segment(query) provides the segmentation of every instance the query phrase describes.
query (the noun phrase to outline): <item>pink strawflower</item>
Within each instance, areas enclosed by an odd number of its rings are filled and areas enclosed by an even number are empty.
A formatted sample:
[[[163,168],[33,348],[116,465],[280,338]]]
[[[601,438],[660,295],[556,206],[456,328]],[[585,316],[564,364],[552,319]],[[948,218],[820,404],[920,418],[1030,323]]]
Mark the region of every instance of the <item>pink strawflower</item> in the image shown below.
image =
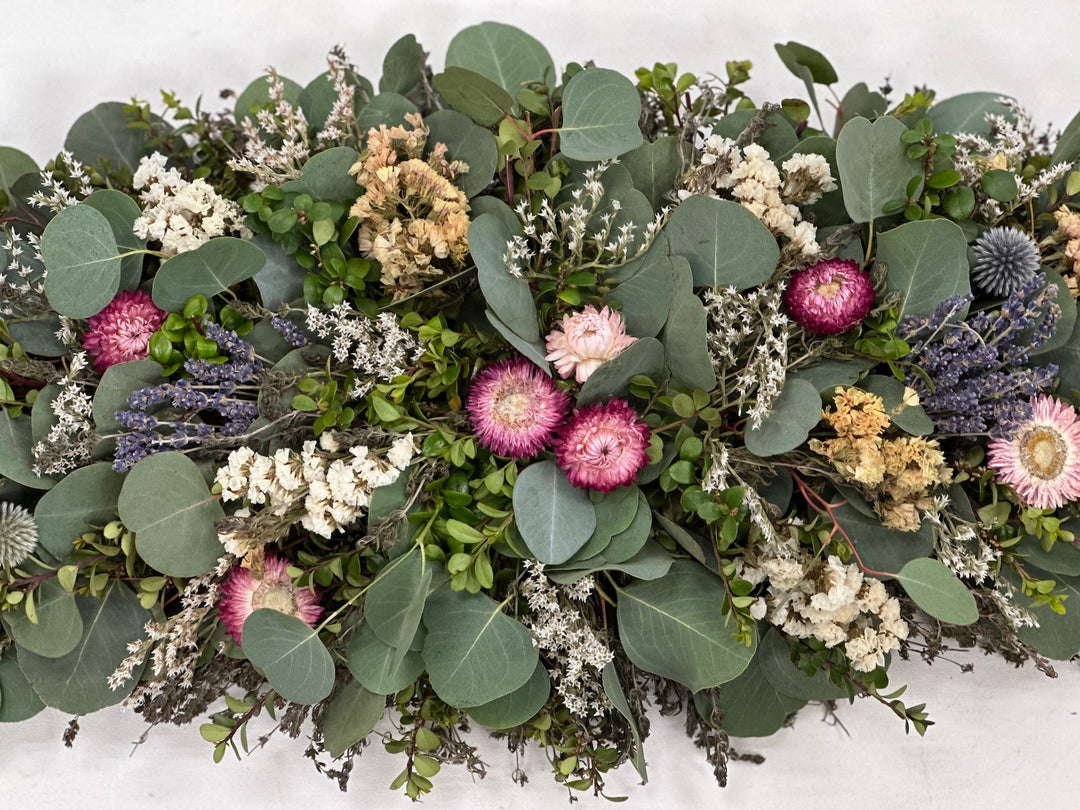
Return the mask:
[[[620,314],[606,306],[599,312],[593,305],[588,305],[579,312],[565,315],[560,323],[562,331],[554,330],[546,336],[547,360],[553,361],[560,376],[567,378],[573,374],[578,383],[584,383],[602,363],[615,357],[636,341],[635,337],[626,335],[624,321]]]
[[[567,426],[558,439],[555,446],[557,464],[567,473],[569,481],[576,487],[608,492],[637,480],[637,472],[648,463],[647,450],[650,443],[650,430],[628,403],[622,400],[614,399],[605,404],[595,404],[575,412]]]
[[[994,439],[988,443],[987,465],[997,473],[998,480],[1007,484],[1031,506],[1044,509],[1057,508],[1080,497],[1080,417],[1072,406],[1049,395],[1041,395],[1031,400],[1032,416],[1017,428],[1010,439]]]
[[[110,366],[127,361],[144,359],[149,356],[149,340],[152,334],[159,329],[168,315],[154,304],[150,295],[140,290],[132,291],[125,290],[118,293],[106,307],[87,321],[88,329],[83,338],[83,346],[93,358],[93,365],[98,372],[103,372]]]
[[[322,616],[323,610],[317,603],[317,596],[309,588],[296,588],[287,572],[287,561],[269,554],[264,557],[261,578],[257,578],[250,569],[235,565],[221,588],[222,597],[218,605],[219,614],[227,632],[238,645],[242,644],[242,631],[245,620],[257,609],[268,608],[299,618],[310,626],[314,626]]]
[[[563,421],[570,405],[569,395],[555,387],[552,379],[526,358],[517,357],[502,360],[488,367],[478,374],[469,393],[467,409],[481,444],[498,455],[519,459],[533,456],[552,443],[555,430]]]
[[[785,306],[792,319],[807,332],[822,336],[840,334],[861,323],[871,310],[874,302],[874,290],[869,274],[854,261],[834,258],[819,262],[794,273],[785,292]]]

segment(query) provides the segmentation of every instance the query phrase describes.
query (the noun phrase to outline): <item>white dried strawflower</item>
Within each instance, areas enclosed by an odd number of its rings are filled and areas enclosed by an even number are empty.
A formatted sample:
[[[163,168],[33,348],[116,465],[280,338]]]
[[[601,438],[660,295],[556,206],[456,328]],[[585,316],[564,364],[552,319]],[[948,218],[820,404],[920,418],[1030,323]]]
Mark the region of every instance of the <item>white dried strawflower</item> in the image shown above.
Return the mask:
[[[38,537],[38,528],[31,513],[23,507],[10,502],[0,502],[0,567],[12,568],[20,564],[30,556],[36,546]]]

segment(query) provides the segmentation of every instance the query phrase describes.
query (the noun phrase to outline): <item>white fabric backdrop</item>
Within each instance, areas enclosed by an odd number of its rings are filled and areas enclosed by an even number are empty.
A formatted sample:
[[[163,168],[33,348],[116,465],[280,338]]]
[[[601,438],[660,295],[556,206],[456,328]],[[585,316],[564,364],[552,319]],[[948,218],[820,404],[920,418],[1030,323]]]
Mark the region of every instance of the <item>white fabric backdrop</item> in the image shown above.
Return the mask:
[[[1064,126],[1080,106],[1075,86],[1075,46],[1080,17],[1074,0],[953,2],[913,0],[885,5],[845,0],[825,4],[787,0],[738,4],[726,0],[658,4],[650,0],[585,3],[556,0],[498,8],[477,0],[399,4],[265,0],[189,0],[181,4],[131,0],[65,1],[0,0],[3,17],[0,81],[0,145],[19,147],[41,163],[56,154],[74,118],[100,101],[140,97],[157,106],[159,88],[174,90],[189,104],[202,93],[207,109],[218,109],[217,91],[225,87],[239,91],[269,63],[303,84],[325,69],[324,54],[340,42],[365,74],[377,82],[385,49],[402,34],[414,32],[438,68],[452,34],[466,25],[492,18],[518,25],[545,42],[557,64],[588,59],[629,74],[639,65],[675,60],[683,70],[722,72],[726,59],[752,59],[756,65],[746,90],[757,100],[802,95],[802,85],[782,67],[771,44],[795,39],[825,52],[839,72],[838,94],[858,80],[876,86],[888,75],[898,94],[916,84],[930,84],[944,96],[978,89],[1012,94],[1027,102],[1037,122]],[[903,735],[902,724],[881,706],[865,701],[839,708],[840,725],[819,722],[820,708],[805,708],[794,727],[764,740],[735,741],[739,751],[764,753],[764,765],[731,763],[731,786],[721,792],[678,721],[656,717],[646,748],[652,781],[642,788],[628,765],[609,778],[609,794],[631,794],[631,807],[677,807],[701,800],[733,807],[827,807],[839,801],[852,806],[923,808],[1053,802],[1075,797],[1075,755],[1080,746],[1080,665],[1061,662],[1057,681],[994,659],[959,652],[953,658],[977,664],[970,675],[942,660],[933,667],[897,661],[892,670],[894,685],[908,683],[907,703],[926,702],[935,724],[924,738]],[[59,742],[68,718],[50,710],[26,724],[0,727],[0,793],[5,807],[31,806],[62,789],[85,807],[136,808],[151,800],[159,808],[289,806],[306,800],[324,807],[399,807],[405,798],[385,791],[401,762],[373,746],[357,761],[349,794],[341,794],[301,757],[305,744],[280,737],[242,763],[214,764],[195,727],[153,729],[148,742],[131,752],[145,728],[138,716],[114,708],[85,718],[73,750]],[[478,738],[491,772],[479,785],[452,765],[439,774],[430,804],[438,807],[537,808],[565,800],[566,793],[551,783],[544,754],[533,749],[523,761],[532,781],[522,790],[509,781],[515,762],[500,743]]]

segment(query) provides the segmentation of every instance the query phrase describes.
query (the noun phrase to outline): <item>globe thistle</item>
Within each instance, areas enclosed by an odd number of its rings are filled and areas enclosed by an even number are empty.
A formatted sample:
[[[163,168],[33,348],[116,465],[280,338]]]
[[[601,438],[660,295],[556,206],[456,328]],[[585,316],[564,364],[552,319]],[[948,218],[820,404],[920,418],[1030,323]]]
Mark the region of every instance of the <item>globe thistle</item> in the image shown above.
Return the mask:
[[[38,530],[32,514],[23,507],[9,502],[0,502],[0,567],[12,568],[20,564],[30,556],[36,546],[38,537]]]
[[[1029,283],[1040,268],[1038,247],[1033,239],[1022,231],[1008,227],[994,227],[984,232],[972,246],[976,259],[971,271],[971,278],[976,287],[989,294],[1001,297],[1010,295]]]
[[[860,324],[873,307],[874,289],[868,273],[854,261],[833,258],[819,262],[796,272],[792,277],[785,293],[784,302],[789,315],[804,330],[814,335],[825,336],[840,334]]]
[[[481,445],[499,455],[515,459],[531,458],[553,442],[555,431],[564,419],[570,404],[568,395],[555,387],[551,379],[526,358],[518,357],[499,361],[478,374],[468,397],[467,409]]]

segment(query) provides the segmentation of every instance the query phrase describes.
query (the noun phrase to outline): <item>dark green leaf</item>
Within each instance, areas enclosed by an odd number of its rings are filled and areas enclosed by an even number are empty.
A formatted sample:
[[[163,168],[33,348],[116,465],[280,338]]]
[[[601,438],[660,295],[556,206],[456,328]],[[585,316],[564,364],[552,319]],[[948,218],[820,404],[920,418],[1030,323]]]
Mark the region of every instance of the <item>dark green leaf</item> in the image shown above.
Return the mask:
[[[605,297],[608,302],[617,301],[629,334],[641,337],[651,337],[657,335],[663,326],[670,306],[673,289],[673,273],[671,261],[666,255],[650,250],[640,270],[612,289]]]
[[[408,99],[400,95],[392,93],[379,93],[362,110],[357,116],[357,127],[360,131],[365,133],[372,128],[377,128],[383,124],[389,127],[397,126],[406,124],[405,115],[418,112],[416,106]]]
[[[35,522],[38,526],[40,545],[59,561],[69,560],[74,549],[73,541],[83,533],[104,525],[115,518],[117,504],[124,478],[107,463],[99,463],[76,469],[70,473],[40,499],[34,511]]]
[[[75,205],[65,209],[52,219],[41,236],[41,254],[48,272],[45,283],[45,291],[50,303],[59,314],[72,318],[87,318],[100,312],[114,297],[120,285],[122,265],[112,227],[104,214],[89,205]]]
[[[634,766],[644,783],[647,779],[646,763],[644,755],[643,742],[636,720],[625,695],[613,662],[609,662],[602,670],[601,679],[603,689],[614,707],[628,723],[634,739],[634,751],[632,759]]]
[[[664,348],[657,339],[647,337],[637,340],[616,357],[605,362],[594,371],[582,386],[576,403],[579,407],[625,395],[631,378],[636,375],[645,375],[657,380],[664,367]]]
[[[317,631],[298,618],[269,608],[260,608],[251,613],[245,621],[242,629],[243,651],[254,666],[263,671],[275,691],[287,700],[306,705],[318,703],[330,695],[334,682],[334,662],[326,648],[319,639]]]
[[[900,293],[900,315],[928,315],[945,298],[970,292],[967,240],[962,231],[956,224],[944,219],[905,223],[880,235],[877,260],[888,268],[887,288]]]
[[[788,379],[774,403],[771,413],[763,419],[760,427],[747,429],[745,437],[746,448],[756,455],[764,457],[787,452],[796,448],[806,441],[810,431],[821,419],[821,399],[816,387],[804,379]]]
[[[477,722],[492,729],[509,729],[527,722],[537,714],[545,705],[551,692],[551,682],[543,662],[537,661],[533,674],[525,684],[508,694],[488,703],[468,708],[468,714]]]
[[[488,305],[503,323],[509,327],[527,343],[534,343],[540,340],[539,326],[532,294],[527,280],[512,276],[507,272],[503,258],[512,235],[498,215],[485,214],[474,220],[469,229],[470,252],[477,267],[477,275],[480,286]]]
[[[16,648],[12,646],[0,654],[0,723],[16,723],[30,718],[39,713],[45,707],[18,665]]]
[[[564,562],[586,543],[595,528],[596,516],[592,505],[584,491],[573,486],[559,467],[551,460],[542,460],[531,465],[519,473],[513,495],[516,524],[527,546],[541,563],[556,564]]]
[[[780,255],[775,238],[754,214],[738,203],[701,196],[687,198],[673,213],[666,228],[671,252],[683,256],[689,261],[693,274],[694,286],[717,289],[729,286],[743,289],[763,283],[775,270]]]
[[[995,169],[986,172],[981,179],[981,185],[986,194],[993,199],[1002,202],[1010,202],[1014,200],[1019,192],[1015,175],[1010,171],[1002,169]]]
[[[432,82],[437,90],[442,94],[453,109],[466,115],[479,125],[489,127],[503,119],[513,107],[513,98],[502,87],[479,73],[459,67],[448,66],[444,72],[433,77]]]
[[[43,490],[51,488],[55,482],[52,478],[38,476],[33,471],[34,460],[32,451],[33,443],[30,413],[25,413],[18,417],[14,417],[5,409],[0,409],[0,478],[7,478],[29,488]]]
[[[498,150],[494,136],[488,129],[475,124],[464,114],[451,110],[440,110],[426,117],[423,121],[430,131],[427,143],[429,149],[440,143],[447,145],[449,158],[463,161],[469,165],[469,171],[456,181],[468,197],[472,197],[484,190],[492,181],[498,163]]]
[[[579,160],[602,160],[616,157],[640,145],[643,139],[637,124],[641,114],[641,102],[634,84],[628,79],[615,71],[599,68],[589,68],[578,73],[568,82],[563,94],[563,119],[560,131],[563,152],[567,157]]]
[[[788,643],[782,633],[775,629],[770,629],[762,636],[757,658],[761,673],[778,693],[800,700],[837,700],[847,696],[846,690],[832,683],[823,671],[819,671],[809,677],[792,664]]]
[[[80,162],[100,167],[106,160],[115,169],[125,167],[133,172],[137,169],[142,151],[147,139],[147,133],[127,127],[128,117],[124,110],[125,105],[119,102],[105,102],[98,105],[78,118],[66,135],[64,146]]]
[[[386,709],[386,699],[383,695],[370,692],[357,682],[351,681],[339,687],[328,704],[322,729],[324,746],[333,758],[339,757],[349,748],[367,737],[373,730]]]
[[[629,171],[635,188],[645,195],[656,212],[669,203],[667,195],[672,189],[678,176],[682,170],[683,162],[679,147],[680,140],[673,136],[664,136],[653,142],[645,142],[621,156],[620,162]]]
[[[968,589],[944,564],[937,560],[921,557],[910,561],[896,574],[896,578],[919,607],[928,614],[944,622],[959,625],[971,624],[978,619],[979,613],[975,598]]]
[[[706,315],[701,301],[693,292],[694,281],[689,263],[681,256],[672,257],[673,285],[671,303],[661,338],[665,351],[665,361],[673,377],[684,384],[706,391],[712,390],[716,381],[707,346],[706,325]]]
[[[425,63],[425,53],[413,34],[406,34],[392,45],[384,58],[379,86],[380,93],[388,92],[406,96],[420,83]]]
[[[162,264],[154,280],[152,295],[156,305],[165,311],[180,311],[190,297],[200,294],[209,298],[228,289],[235,284],[255,276],[265,263],[266,258],[262,251],[251,242],[231,237],[216,237],[194,250],[176,255]]]
[[[772,735],[781,728],[789,716],[805,705],[806,701],[780,693],[763,674],[759,653],[740,675],[716,691],[714,699],[708,692],[700,692],[693,698],[699,715],[708,720],[714,707],[723,714],[723,728],[727,734],[737,737],[762,737]]]
[[[352,635],[346,648],[347,665],[351,673],[364,687],[373,692],[384,695],[394,694],[412,683],[422,674],[424,667],[423,659],[418,651],[407,650],[403,656],[399,656],[400,651],[381,641],[366,622]]]
[[[350,147],[335,147],[318,153],[305,163],[302,169],[300,178],[289,181],[282,185],[282,189],[308,195],[317,201],[337,201],[350,203],[356,199],[362,190],[349,171],[358,160],[359,154]]]
[[[56,579],[47,579],[33,592],[36,602],[37,624],[31,622],[24,612],[15,610],[5,611],[2,615],[5,627],[12,638],[23,648],[38,655],[49,658],[59,658],[70,652],[79,642],[83,633],[83,625],[74,596],[63,588]]]
[[[975,134],[986,135],[990,134],[990,125],[985,117],[988,113],[1004,117],[1011,122],[1016,120],[1012,110],[998,100],[1003,94],[990,92],[973,92],[952,97],[936,102],[929,112],[937,132],[958,133],[962,132]]]

